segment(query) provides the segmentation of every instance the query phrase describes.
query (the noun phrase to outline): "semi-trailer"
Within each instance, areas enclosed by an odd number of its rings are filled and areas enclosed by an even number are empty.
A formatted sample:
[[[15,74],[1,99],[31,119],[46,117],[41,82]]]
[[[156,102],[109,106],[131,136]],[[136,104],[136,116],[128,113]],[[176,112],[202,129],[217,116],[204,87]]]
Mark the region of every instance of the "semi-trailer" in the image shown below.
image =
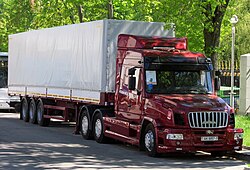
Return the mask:
[[[174,25],[170,23],[168,31],[164,29],[166,24],[157,22],[149,22],[114,20],[102,20],[90,22],[31,31],[9,35],[9,67],[8,88],[10,96],[20,96],[21,101],[20,118],[26,122],[37,123],[42,126],[48,126],[52,119],[76,122],[75,133],[81,133],[84,139],[94,139],[100,143],[106,142],[110,138],[138,146],[142,150],[146,150],[150,156],[155,156],[160,153],[173,152],[188,152],[205,151],[214,154],[222,154],[242,149],[242,143],[243,129],[235,129],[234,109],[220,98],[216,96],[216,92],[219,88],[219,77],[213,78],[212,74],[213,70],[211,59],[200,53],[188,51],[187,46],[187,38],[175,38]]]

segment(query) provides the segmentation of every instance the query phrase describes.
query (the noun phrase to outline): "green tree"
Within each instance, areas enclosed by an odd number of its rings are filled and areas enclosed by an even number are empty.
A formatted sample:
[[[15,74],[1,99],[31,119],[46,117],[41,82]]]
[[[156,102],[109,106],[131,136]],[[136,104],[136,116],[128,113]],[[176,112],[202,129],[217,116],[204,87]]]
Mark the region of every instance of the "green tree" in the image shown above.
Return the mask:
[[[181,0],[177,1],[167,0],[87,0],[23,0],[0,0],[0,14],[1,18],[0,23],[0,34],[1,38],[0,43],[2,49],[7,50],[7,35],[14,33],[21,32],[29,30],[71,24],[108,18],[132,20],[153,21],[157,22],[176,23],[176,37],[186,36],[189,40],[189,50],[196,51],[205,52],[208,57],[211,57],[216,67],[218,56],[226,58],[230,50],[230,24],[229,20],[232,14],[236,11],[240,12],[239,16],[240,22],[237,26],[237,35],[243,35],[236,37],[236,42],[240,44],[237,48],[237,53],[245,53],[244,49],[248,48],[249,44],[246,40],[250,40],[247,30],[247,24],[242,20],[249,21],[249,4],[248,0],[243,0],[239,2],[233,0],[229,5],[229,2],[231,0]],[[229,10],[226,14],[226,19],[223,20],[226,11],[229,6]],[[220,46],[220,39],[223,41]],[[221,31],[222,24],[223,26]]]
[[[9,34],[11,34],[26,31],[30,29],[31,21],[32,23],[33,15],[30,6],[30,1],[28,0],[21,0],[23,1],[15,0],[2,0],[0,3],[1,7],[0,12],[0,18],[1,16],[0,25],[1,28],[0,33],[1,39],[0,43],[1,51],[7,51],[8,37]]]
[[[188,1],[184,0],[175,1],[165,0],[129,0],[127,1],[115,1],[115,17],[122,19],[129,19],[149,21],[162,21],[168,23],[175,23],[177,27],[177,36],[185,36],[189,38],[189,46],[190,50],[197,51],[204,51],[207,56],[212,58],[212,61],[217,69],[217,56],[220,43],[220,39],[221,27],[224,16],[230,0],[192,0]]]
[[[220,45],[220,41],[221,27],[224,16],[230,0],[217,0],[213,1],[207,0],[203,0],[202,6],[204,9],[203,13],[205,17],[203,22],[204,26],[204,31],[203,29],[204,37],[204,50],[207,55],[210,56],[215,67],[216,70],[217,68],[217,59],[218,49]]]
[[[250,45],[249,41],[250,41],[249,27],[250,21],[250,1],[248,0],[243,0],[239,1],[235,0],[231,0],[230,5],[229,3],[229,8],[226,13],[225,18],[223,22],[221,42],[221,47],[222,49],[219,60],[229,60],[231,57],[231,40],[232,42],[231,27],[230,19],[234,13],[235,14],[239,17],[239,21],[236,25],[236,32],[235,53],[235,58],[237,63],[239,63],[240,55],[244,54],[249,53]]]

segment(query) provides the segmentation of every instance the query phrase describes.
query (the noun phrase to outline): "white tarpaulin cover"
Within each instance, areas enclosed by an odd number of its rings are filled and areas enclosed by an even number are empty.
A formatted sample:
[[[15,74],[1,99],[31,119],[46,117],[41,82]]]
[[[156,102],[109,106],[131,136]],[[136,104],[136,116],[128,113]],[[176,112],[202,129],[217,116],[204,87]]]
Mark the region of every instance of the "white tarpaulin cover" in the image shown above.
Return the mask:
[[[13,93],[19,92],[26,93],[30,92],[35,93],[40,89],[39,94],[42,88],[50,89],[57,89],[53,93],[59,93],[60,89],[64,90],[75,90],[95,93],[106,92],[110,92],[115,90],[115,77],[117,41],[118,35],[123,33],[137,35],[160,36],[174,36],[173,30],[164,30],[164,24],[160,23],[116,20],[100,20],[98,21],[84,23],[37,30],[11,35],[9,37],[9,75],[8,79],[9,91]],[[99,97],[94,95],[94,99]],[[77,96],[81,98],[86,96]],[[66,96],[70,94],[66,92]]]

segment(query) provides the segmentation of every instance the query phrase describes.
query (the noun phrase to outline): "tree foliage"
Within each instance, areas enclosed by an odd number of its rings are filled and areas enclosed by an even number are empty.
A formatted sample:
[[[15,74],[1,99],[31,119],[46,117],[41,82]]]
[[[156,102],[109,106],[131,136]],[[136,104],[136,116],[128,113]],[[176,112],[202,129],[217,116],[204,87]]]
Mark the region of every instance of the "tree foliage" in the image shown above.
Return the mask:
[[[219,60],[227,60],[232,57],[231,56],[231,44],[232,40],[231,29],[232,26],[230,22],[230,18],[235,14],[239,17],[239,21],[236,25],[236,32],[235,53],[235,57],[238,62],[239,62],[240,56],[241,55],[248,53],[250,53],[249,48],[250,50],[250,36],[249,32],[250,18],[250,1],[248,0],[241,0],[240,2],[236,0],[231,0],[230,5],[229,3],[229,8],[226,13],[222,28],[221,45],[221,50],[219,56]]]
[[[246,53],[249,48],[249,43],[250,36],[247,31],[250,17],[250,4],[249,0],[244,0],[240,1],[234,0],[181,0],[177,1],[167,0],[49,0],[0,0],[0,51],[7,51],[7,47],[8,35],[11,34],[36,29],[77,23],[110,18],[112,13],[114,19],[135,20],[149,21],[171,23],[176,23],[176,37],[186,36],[189,40],[189,49],[192,51],[198,51],[206,53],[207,56],[212,58],[215,65],[218,58],[225,59],[230,56],[230,28],[231,26],[229,20],[233,14],[239,15],[240,21],[237,25],[237,34],[236,39],[237,55]],[[112,5],[114,11],[109,11]]]
[[[1,0],[0,3],[1,8],[0,9],[0,19],[1,17],[0,24],[0,34],[1,38],[0,43],[0,51],[7,51],[8,39],[8,35],[11,34],[19,32],[23,32],[29,30],[32,22],[33,14],[30,7],[26,5],[29,4],[29,0],[21,0],[23,1],[15,0],[8,1],[6,0]]]

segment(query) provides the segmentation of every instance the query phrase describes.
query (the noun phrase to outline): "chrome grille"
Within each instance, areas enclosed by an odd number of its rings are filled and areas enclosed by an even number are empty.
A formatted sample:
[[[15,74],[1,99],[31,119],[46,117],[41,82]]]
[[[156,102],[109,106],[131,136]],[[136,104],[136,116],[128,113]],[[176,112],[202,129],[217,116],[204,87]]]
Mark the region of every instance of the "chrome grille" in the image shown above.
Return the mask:
[[[219,128],[226,127],[228,123],[228,113],[226,112],[190,112],[188,115],[189,124],[191,128]]]

